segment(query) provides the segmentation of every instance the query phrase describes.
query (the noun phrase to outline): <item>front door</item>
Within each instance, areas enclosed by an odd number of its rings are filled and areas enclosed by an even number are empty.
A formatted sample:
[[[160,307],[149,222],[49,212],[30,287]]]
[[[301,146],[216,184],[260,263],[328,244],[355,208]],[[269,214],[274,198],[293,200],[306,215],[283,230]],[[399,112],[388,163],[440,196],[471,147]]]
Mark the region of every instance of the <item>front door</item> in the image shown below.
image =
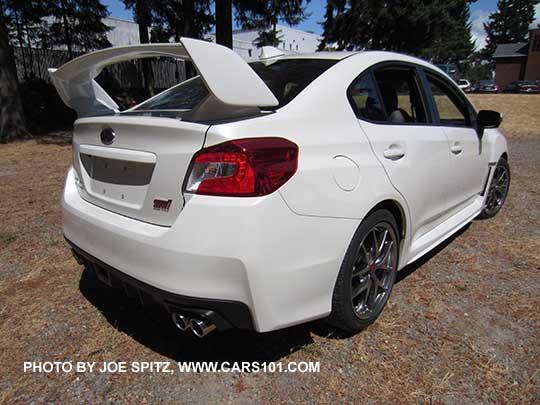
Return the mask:
[[[449,209],[449,196],[446,179],[450,170],[450,159],[448,151],[448,139],[443,130],[429,125],[430,120],[415,67],[389,66],[365,73],[354,82],[350,89],[350,98],[357,104],[355,109],[359,118],[359,123],[366,134],[378,159],[382,164],[391,182],[407,202],[411,221],[411,254],[422,251],[429,243],[421,240],[423,236],[442,222]]]
[[[474,128],[472,113],[465,98],[454,85],[450,83],[442,77],[426,70],[426,76],[432,96],[439,128],[444,131],[448,138],[450,155],[450,165],[451,169],[447,177],[449,193],[449,197],[453,211],[458,211],[471,203],[482,191],[488,172],[488,154]]]

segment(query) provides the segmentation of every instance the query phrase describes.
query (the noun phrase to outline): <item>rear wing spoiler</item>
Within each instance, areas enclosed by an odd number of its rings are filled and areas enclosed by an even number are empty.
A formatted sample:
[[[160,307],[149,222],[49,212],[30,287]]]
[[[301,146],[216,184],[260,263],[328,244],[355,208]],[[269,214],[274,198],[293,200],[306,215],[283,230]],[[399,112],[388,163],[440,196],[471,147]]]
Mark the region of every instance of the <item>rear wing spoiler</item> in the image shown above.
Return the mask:
[[[108,48],[87,54],[72,60],[58,69],[49,69],[52,81],[64,103],[75,110],[79,117],[113,114],[120,110],[117,104],[94,79],[95,79],[106,66],[130,60],[153,57],[169,57],[190,61],[194,64],[210,93],[221,103],[229,106],[246,107],[272,107],[278,105],[278,101],[263,81],[240,56],[230,49],[210,42],[188,38],[181,38],[180,43],[172,44],[147,44]]]

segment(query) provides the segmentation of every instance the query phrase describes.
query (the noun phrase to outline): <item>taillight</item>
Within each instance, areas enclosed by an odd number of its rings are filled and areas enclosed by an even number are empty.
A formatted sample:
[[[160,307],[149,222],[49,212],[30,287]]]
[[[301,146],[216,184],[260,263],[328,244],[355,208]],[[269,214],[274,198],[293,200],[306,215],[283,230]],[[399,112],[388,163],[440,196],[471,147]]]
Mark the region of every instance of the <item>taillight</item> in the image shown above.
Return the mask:
[[[189,193],[222,196],[240,196],[245,197],[266,195],[275,191],[291,178],[297,169],[298,145],[284,138],[250,138],[233,140],[206,148],[196,153],[192,160],[184,190]]]

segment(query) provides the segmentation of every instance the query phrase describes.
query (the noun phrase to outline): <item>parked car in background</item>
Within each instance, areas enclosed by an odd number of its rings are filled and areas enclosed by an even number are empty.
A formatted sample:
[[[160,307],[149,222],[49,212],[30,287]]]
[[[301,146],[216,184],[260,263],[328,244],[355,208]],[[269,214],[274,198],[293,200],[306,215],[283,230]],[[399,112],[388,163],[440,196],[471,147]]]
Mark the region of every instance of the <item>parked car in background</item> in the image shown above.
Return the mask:
[[[540,87],[538,82],[530,81],[514,81],[507,86],[504,90],[504,92],[511,93],[540,93]]]
[[[459,79],[457,83],[460,89],[461,88],[464,92],[468,93],[472,91],[472,87],[470,82],[468,80],[464,79]]]
[[[50,73],[62,100],[77,111],[73,140],[73,166],[68,172],[63,197],[63,231],[79,263],[95,273],[104,284],[131,292],[144,303],[161,303],[179,329],[202,337],[216,329],[240,328],[266,332],[321,318],[348,332],[357,332],[374,322],[386,305],[399,270],[426,254],[476,218],[494,217],[504,204],[510,181],[507,142],[498,128],[502,116],[494,111],[477,111],[451,78],[431,64],[419,59],[390,52],[326,53],[284,55],[280,52],[249,65],[231,49],[207,42],[183,37],[178,44],[147,44],[105,49],[79,57]],[[123,112],[94,79],[108,65],[147,57],[169,57],[192,61],[199,74]]]
[[[499,90],[498,86],[497,86],[493,80],[480,80],[475,86],[474,91],[478,93],[497,93]]]
[[[442,64],[436,66],[440,69],[453,79],[456,80],[460,75],[457,66],[454,64]]]

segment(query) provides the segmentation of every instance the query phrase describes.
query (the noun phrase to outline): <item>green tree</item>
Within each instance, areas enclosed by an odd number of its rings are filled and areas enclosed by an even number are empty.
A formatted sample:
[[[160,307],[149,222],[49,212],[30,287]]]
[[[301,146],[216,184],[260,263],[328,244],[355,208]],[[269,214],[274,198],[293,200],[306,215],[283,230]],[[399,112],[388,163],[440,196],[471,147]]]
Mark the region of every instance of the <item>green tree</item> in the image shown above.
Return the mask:
[[[138,25],[139,39],[141,44],[149,43],[150,39],[149,30],[152,23],[152,9],[156,3],[151,0],[123,0],[125,7],[133,10],[134,20]],[[142,61],[143,82],[143,87],[145,90],[145,97],[150,97],[154,95],[154,80],[151,61],[144,59]]]
[[[232,37],[232,0],[216,0],[215,3],[216,32],[216,43],[223,45],[232,49],[233,48]]]
[[[210,10],[210,0],[201,0],[196,2],[193,0],[168,0],[166,1],[157,1],[153,11],[154,13],[154,20],[153,38],[158,40],[168,42],[171,37],[177,42],[181,37],[202,38],[209,31],[214,23],[214,18]]]
[[[199,38],[203,38],[204,34],[208,32],[214,23],[214,18],[210,11],[210,0],[201,0],[196,2],[193,0],[169,0],[167,1],[157,1],[154,11],[154,21],[156,29],[152,31],[153,39],[162,42],[168,42],[172,37],[177,43],[181,37]],[[192,77],[196,74],[196,70],[191,63],[186,62],[185,67],[186,78]]]
[[[21,57],[20,62],[22,66],[24,77],[28,78],[35,76],[34,67],[34,55],[32,49],[35,47],[47,48],[49,42],[47,33],[48,27],[47,23],[45,19],[47,12],[46,2],[35,0],[5,0],[5,11],[8,23],[8,29],[12,45],[19,47]]]
[[[526,41],[530,26],[534,20],[535,6],[540,1],[536,0],[499,0],[497,3],[497,9],[494,13],[490,14],[488,22],[484,24],[484,28],[487,35],[486,46],[483,53],[486,58],[490,59],[493,55],[498,45],[504,43],[513,43]]]
[[[53,21],[50,27],[50,39],[53,44],[61,45],[65,45],[68,51],[70,58],[74,58],[74,51],[84,52],[111,46],[110,42],[107,40],[106,33],[110,28],[105,25],[102,20],[108,16],[108,9],[98,0],[49,0],[48,7],[48,12],[52,17]]]
[[[446,6],[444,9],[446,23],[444,31],[440,31],[437,39],[434,41],[432,46],[421,51],[420,56],[427,58],[436,63],[454,63],[462,66],[474,51],[474,43],[471,36],[470,12],[469,5],[470,1],[454,0],[446,1]]]
[[[236,20],[245,29],[256,29],[260,32],[256,42],[257,46],[271,45],[272,46],[278,46],[281,41],[277,25],[280,20],[291,26],[297,25],[308,17],[305,5],[311,0],[235,0],[234,4],[236,11]]]
[[[374,49],[395,51],[420,56],[436,62],[456,62],[467,57],[474,50],[470,35],[469,8],[470,0],[388,0],[384,1],[364,0],[328,0],[323,26],[324,30],[321,48],[333,43],[339,49]]]
[[[25,136],[27,133],[19,90],[13,51],[9,43],[8,24],[8,19],[4,12],[4,3],[0,0],[0,142],[6,142],[15,138]]]

